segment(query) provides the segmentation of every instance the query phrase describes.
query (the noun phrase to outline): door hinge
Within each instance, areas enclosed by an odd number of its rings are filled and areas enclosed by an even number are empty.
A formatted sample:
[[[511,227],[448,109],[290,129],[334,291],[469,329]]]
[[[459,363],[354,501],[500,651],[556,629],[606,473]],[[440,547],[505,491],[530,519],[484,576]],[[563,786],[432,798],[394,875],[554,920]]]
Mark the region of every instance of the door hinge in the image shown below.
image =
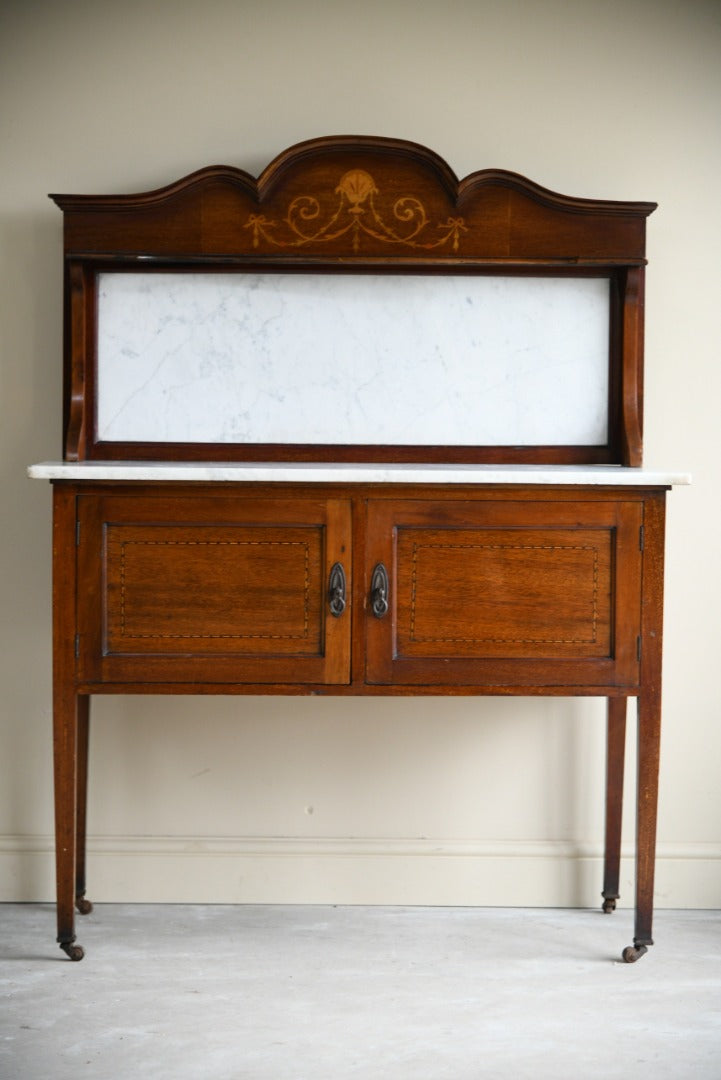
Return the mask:
[[[642,553],[644,550],[644,527],[642,524],[639,528],[639,548]]]
[[[641,662],[642,644],[642,640],[641,635],[637,635],[637,646],[636,650],[637,656],[637,662]]]
[[[76,633],[74,641],[74,654],[76,659],[80,658],[79,657],[80,647],[80,637],[79,633]]]
[[[76,522],[76,547],[80,546],[81,523],[79,519]]]

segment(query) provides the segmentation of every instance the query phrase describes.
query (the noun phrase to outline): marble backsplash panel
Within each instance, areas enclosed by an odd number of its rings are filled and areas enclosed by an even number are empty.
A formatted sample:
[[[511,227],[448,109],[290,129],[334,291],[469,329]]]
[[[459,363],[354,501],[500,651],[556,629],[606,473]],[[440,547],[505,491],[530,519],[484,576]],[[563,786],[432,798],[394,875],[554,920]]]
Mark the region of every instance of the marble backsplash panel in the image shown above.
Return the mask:
[[[458,445],[604,444],[607,438],[609,291],[608,279],[462,275],[188,272],[103,272],[98,277],[98,439],[110,441]]]

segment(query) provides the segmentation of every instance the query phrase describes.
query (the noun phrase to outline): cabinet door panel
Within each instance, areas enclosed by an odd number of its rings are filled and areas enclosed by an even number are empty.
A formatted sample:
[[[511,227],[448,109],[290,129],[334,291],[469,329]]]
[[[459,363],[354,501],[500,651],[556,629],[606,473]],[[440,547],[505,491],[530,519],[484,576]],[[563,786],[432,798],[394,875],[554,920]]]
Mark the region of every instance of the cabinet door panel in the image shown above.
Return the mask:
[[[229,652],[241,655],[319,655],[322,630],[321,593],[323,536],[321,527],[283,528],[281,540],[279,527],[194,525],[189,527],[106,523],[104,530],[104,555],[107,579],[104,651],[108,654],[142,653],[186,654],[190,646],[195,653]]]
[[[80,574],[79,613],[82,676],[110,682],[138,678],[177,681],[205,680],[263,682],[349,681],[350,620],[347,613],[336,619],[328,614],[328,584],[332,563],[343,560],[350,569],[350,513],[348,505],[339,501],[128,498],[110,496],[80,498]]]
[[[548,529],[500,530],[397,530],[397,601],[396,608],[398,653],[403,656],[426,656],[431,646],[434,654],[446,657],[507,656],[525,658],[549,656],[611,656],[610,600],[612,588],[612,534],[610,530],[562,530]]]
[[[635,503],[479,503],[373,503],[369,509],[370,556],[368,574],[377,560],[392,568],[388,617],[368,621],[368,681],[426,684],[496,685],[501,679],[510,685],[635,685],[638,679],[637,640],[640,612],[640,505]],[[616,599],[626,597],[622,609]]]

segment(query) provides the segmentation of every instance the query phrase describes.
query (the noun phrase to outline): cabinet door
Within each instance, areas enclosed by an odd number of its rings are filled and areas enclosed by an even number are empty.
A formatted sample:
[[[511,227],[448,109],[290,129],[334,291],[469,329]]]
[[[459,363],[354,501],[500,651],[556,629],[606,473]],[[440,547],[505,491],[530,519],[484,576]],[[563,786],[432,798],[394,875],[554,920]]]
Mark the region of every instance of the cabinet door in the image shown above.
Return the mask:
[[[367,622],[367,681],[374,683],[493,687],[579,687],[634,686],[638,683],[641,568],[640,533],[643,506],[637,501],[480,501],[468,502],[377,501],[369,504],[367,587],[370,596],[375,569],[382,562],[389,574],[388,612],[375,618],[370,607]]]
[[[342,500],[190,496],[80,495],[79,500],[79,588],[78,592],[79,678],[107,682],[344,683],[350,679],[350,613],[331,614],[331,571],[337,561],[349,573],[351,554],[350,506]]]

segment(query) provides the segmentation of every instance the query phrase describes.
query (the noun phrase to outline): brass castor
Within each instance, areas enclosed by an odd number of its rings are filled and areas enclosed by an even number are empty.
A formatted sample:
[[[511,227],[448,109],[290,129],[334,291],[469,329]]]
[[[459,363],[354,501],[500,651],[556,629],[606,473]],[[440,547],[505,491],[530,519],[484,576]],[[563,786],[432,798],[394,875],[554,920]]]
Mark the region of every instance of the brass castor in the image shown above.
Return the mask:
[[[90,914],[93,910],[93,903],[87,899],[82,895],[75,898],[75,906],[78,912],[83,915]]]
[[[613,913],[616,909],[616,898],[605,898],[602,907],[603,912],[607,914]]]
[[[634,963],[644,955],[647,953],[648,949],[646,945],[627,946],[623,951],[622,958],[625,963]]]
[[[84,955],[84,951],[82,947],[72,942],[60,943],[60,947],[67,955],[71,961],[77,962],[83,959]]]

